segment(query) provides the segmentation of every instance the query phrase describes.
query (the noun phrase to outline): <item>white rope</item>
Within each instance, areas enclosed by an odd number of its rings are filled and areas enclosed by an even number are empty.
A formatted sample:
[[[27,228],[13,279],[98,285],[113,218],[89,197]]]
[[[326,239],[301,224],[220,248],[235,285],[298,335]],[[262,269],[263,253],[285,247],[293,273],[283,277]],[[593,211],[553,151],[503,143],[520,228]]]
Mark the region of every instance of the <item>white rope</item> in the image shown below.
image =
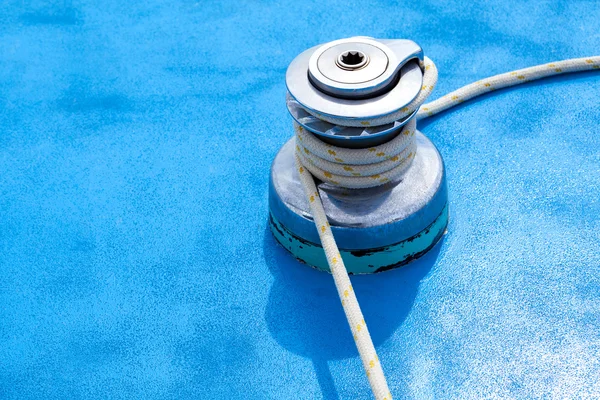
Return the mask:
[[[368,149],[346,149],[327,144],[295,123],[296,141],[296,162],[300,177],[338,293],[373,393],[376,400],[392,400],[391,395],[378,357],[338,248],[334,238],[312,175],[323,181],[346,188],[365,188],[381,185],[400,176],[410,165],[416,151],[415,139],[416,123],[414,119],[402,129],[399,135],[387,143]],[[426,57],[422,66],[424,73],[424,84],[419,96],[407,106],[390,116],[360,121],[348,121],[312,113],[316,117],[338,125],[351,126],[375,126],[399,120],[409,115],[418,108],[417,119],[424,119],[484,93],[542,78],[567,73],[600,69],[600,56],[574,59],[546,64],[498,75],[470,84],[421,107],[437,82],[437,70],[434,63]]]
[[[379,146],[367,149],[346,149],[337,147],[324,143],[305,130],[299,124],[294,123],[296,135],[296,152],[302,163],[312,174],[321,180],[346,188],[366,188],[381,185],[401,175],[409,166],[416,151],[416,146],[414,138],[416,125],[414,118],[403,128],[401,133],[391,141]]]
[[[370,384],[376,399],[385,399],[389,400],[392,398],[382,369],[367,327],[338,248],[334,238],[315,184],[312,176],[302,165],[297,155],[296,160],[300,178],[309,202],[314,221],[317,227],[320,239],[325,252],[336,287],[351,330]]]
[[[434,115],[465,101],[486,93],[496,90],[512,86],[547,77],[569,73],[596,70],[600,70],[600,56],[587,57],[571,59],[544,64],[497,75],[472,83],[448,94],[436,100],[426,104],[420,109],[417,115],[417,119],[420,120]]]

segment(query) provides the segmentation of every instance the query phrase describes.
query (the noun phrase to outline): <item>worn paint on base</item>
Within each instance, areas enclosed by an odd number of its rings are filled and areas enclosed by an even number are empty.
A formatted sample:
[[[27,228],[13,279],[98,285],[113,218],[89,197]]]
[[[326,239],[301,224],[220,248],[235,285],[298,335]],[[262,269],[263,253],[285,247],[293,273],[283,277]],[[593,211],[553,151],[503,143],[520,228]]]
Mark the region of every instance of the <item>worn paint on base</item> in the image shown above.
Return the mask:
[[[438,217],[426,228],[416,235],[394,244],[379,248],[361,250],[339,249],[349,274],[359,274],[380,272],[407,264],[423,255],[437,243],[445,232],[448,222],[448,206],[446,205]],[[299,260],[318,269],[330,272],[323,248],[319,245],[305,240],[293,234],[270,213],[270,228],[277,241],[295,257]]]

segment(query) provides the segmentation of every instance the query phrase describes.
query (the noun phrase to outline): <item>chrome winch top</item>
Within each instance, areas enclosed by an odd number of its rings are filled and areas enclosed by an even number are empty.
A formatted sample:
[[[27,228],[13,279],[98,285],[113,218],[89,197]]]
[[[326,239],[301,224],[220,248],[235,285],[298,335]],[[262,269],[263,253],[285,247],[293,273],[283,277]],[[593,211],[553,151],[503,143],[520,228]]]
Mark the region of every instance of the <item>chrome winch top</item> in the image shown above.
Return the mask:
[[[311,114],[331,116],[344,120],[366,120],[391,114],[407,106],[420,92],[423,80],[423,73],[418,62],[423,60],[423,52],[420,46],[409,40],[378,40],[366,37],[354,37],[334,41],[308,49],[295,58],[290,65],[286,74],[286,83],[290,95],[287,104],[292,117],[302,126],[320,136],[325,140],[351,148],[358,142],[367,146],[374,140],[384,141],[413,117],[413,114],[403,120],[377,127],[358,128],[344,127],[326,122],[312,116]]]

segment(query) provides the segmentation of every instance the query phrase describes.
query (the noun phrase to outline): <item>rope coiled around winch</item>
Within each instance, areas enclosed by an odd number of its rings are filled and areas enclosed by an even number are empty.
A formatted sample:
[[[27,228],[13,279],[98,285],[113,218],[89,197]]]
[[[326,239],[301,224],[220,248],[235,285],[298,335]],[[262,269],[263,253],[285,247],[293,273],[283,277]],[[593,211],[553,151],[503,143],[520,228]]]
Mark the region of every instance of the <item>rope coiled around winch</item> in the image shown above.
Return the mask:
[[[315,176],[321,180],[341,187],[353,189],[375,187],[391,181],[401,176],[410,165],[416,153],[415,133],[416,129],[416,121],[414,117],[406,125],[401,128],[400,133],[390,141],[374,147],[363,149],[350,149],[333,146],[324,142],[295,122],[294,127],[296,135],[296,153],[302,164]],[[409,105],[390,115],[367,120],[355,120],[349,121],[329,116],[313,115],[317,117],[339,125],[350,126],[375,126],[392,122],[403,119],[411,115],[423,104],[434,88],[437,81],[437,70],[434,63],[426,56],[421,66],[424,72],[422,88],[418,95]]]
[[[366,188],[382,185],[401,176],[411,163],[416,151],[415,136],[416,122],[414,117],[393,140],[370,149],[348,149],[329,145],[295,123],[296,141],[296,161],[299,174],[337,290],[372,390],[376,400],[391,400],[392,397],[374,346],[324,210],[313,176],[325,182],[345,188]],[[344,126],[376,126],[403,119],[419,108],[416,119],[424,119],[482,94],[507,87],[555,75],[592,70],[600,70],[600,56],[596,56],[549,63],[498,75],[478,81],[448,94],[430,103],[423,104],[435,86],[437,79],[437,70],[434,63],[426,57],[420,67],[424,71],[422,91],[409,105],[390,115],[369,120],[354,120],[350,121],[310,112],[316,117],[331,123]]]

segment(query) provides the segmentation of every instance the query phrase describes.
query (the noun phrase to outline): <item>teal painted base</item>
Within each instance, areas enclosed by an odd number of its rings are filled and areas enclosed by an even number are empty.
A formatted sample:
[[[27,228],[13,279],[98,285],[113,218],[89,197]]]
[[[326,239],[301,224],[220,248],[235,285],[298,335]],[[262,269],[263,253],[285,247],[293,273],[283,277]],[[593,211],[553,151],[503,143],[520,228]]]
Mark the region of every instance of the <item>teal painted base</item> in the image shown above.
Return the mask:
[[[364,250],[339,249],[349,274],[362,274],[380,272],[407,264],[423,255],[437,243],[445,232],[449,220],[448,206],[446,205],[438,217],[425,229],[416,235],[391,245],[379,248]],[[295,257],[299,260],[318,269],[330,272],[323,248],[318,244],[309,242],[293,234],[270,213],[270,228],[277,241]]]

